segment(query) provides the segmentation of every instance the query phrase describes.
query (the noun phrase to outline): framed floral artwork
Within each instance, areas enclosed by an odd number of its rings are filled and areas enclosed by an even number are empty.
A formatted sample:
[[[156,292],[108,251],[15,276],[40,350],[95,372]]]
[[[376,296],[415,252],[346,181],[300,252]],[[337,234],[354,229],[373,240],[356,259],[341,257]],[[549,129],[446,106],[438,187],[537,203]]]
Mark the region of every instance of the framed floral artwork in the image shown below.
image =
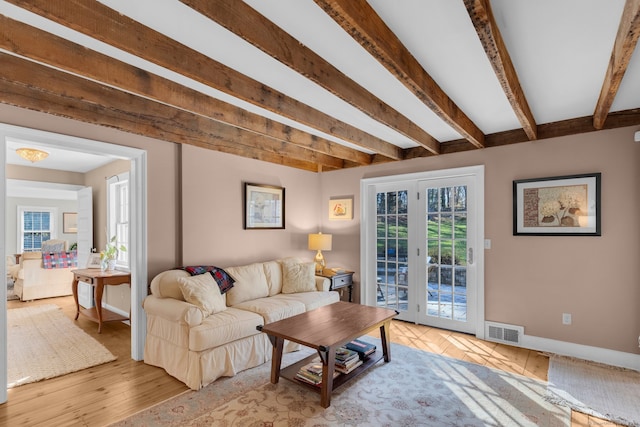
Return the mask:
[[[586,174],[530,179],[513,181],[513,235],[527,235],[548,236],[552,235],[577,236],[601,236],[601,226],[600,197],[601,191],[601,173]]]
[[[346,198],[333,198],[329,200],[329,220],[349,220],[353,219],[353,197],[348,197]]]

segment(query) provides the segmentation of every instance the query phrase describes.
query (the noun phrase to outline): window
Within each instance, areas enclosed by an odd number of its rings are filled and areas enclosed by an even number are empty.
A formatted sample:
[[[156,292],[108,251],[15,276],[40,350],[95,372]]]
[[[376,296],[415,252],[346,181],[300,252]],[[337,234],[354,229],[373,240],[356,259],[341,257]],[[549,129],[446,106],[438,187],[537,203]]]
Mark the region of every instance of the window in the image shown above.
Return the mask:
[[[21,252],[29,252],[42,250],[42,242],[55,238],[55,221],[57,217],[57,209],[45,207],[30,207],[18,206],[18,247]]]
[[[119,252],[116,264],[118,267],[129,268],[129,176],[129,172],[109,178],[107,182],[108,212],[107,225],[108,223],[108,238],[116,237],[116,241],[118,248],[122,245],[128,250]]]

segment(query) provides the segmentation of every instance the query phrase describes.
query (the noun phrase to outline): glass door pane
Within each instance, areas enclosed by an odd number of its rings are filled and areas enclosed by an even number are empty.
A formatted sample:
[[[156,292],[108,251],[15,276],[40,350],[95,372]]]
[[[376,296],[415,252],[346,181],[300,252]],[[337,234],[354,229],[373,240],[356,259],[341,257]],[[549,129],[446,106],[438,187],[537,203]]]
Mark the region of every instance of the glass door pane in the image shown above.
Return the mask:
[[[408,190],[399,191],[392,191],[380,192],[376,194],[376,207],[377,217],[376,221],[377,275],[377,306],[403,311],[408,311],[409,286],[408,267]]]
[[[426,215],[426,261],[427,271],[426,316],[461,322],[467,322],[467,185],[454,185],[443,187],[431,187],[426,189],[427,210]]]

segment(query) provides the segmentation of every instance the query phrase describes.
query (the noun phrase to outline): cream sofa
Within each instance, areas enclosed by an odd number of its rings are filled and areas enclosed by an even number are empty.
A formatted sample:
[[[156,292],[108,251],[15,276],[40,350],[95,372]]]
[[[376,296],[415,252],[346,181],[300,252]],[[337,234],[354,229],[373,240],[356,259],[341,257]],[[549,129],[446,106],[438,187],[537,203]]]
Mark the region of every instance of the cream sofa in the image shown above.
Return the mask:
[[[72,270],[77,268],[76,266],[61,268],[52,268],[48,269],[44,267],[43,258],[43,252],[24,252],[20,258],[19,268],[14,270],[14,293],[23,301],[28,301],[38,299],[72,295],[72,287],[73,275]],[[59,246],[62,252],[67,253],[67,242],[63,240],[51,240],[43,243],[43,249],[47,249],[47,244],[54,245],[48,247],[55,247]]]
[[[198,390],[222,376],[232,376],[241,371],[268,362],[272,356],[272,347],[266,334],[257,331],[257,326],[279,320],[339,301],[339,293],[329,290],[330,284],[328,279],[314,276],[314,263],[304,263],[298,260],[288,259],[258,263],[236,267],[225,267],[224,271],[235,280],[233,288],[223,295],[215,294],[216,301],[211,306],[220,305],[210,314],[206,303],[204,307],[185,301],[191,298],[185,284],[196,281],[211,281],[209,272],[198,276],[192,276],[184,270],[171,270],[163,272],[154,277],[150,285],[151,294],[142,302],[147,318],[147,334],[144,355],[144,362],[164,369],[171,375],[183,382],[193,390]],[[296,343],[286,343],[284,351],[292,351],[300,348]]]

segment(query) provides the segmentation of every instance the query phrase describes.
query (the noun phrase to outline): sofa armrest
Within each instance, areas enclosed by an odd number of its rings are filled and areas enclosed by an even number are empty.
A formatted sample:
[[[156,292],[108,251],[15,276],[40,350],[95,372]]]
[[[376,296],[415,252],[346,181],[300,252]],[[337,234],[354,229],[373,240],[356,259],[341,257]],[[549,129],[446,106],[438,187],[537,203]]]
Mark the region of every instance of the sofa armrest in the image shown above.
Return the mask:
[[[328,291],[330,290],[331,282],[329,278],[319,276],[315,276],[316,286],[317,290],[320,291]]]
[[[152,295],[148,295],[143,302],[143,308],[148,315],[156,316],[169,321],[184,323],[190,327],[200,325],[204,319],[204,315],[201,309],[192,304],[172,298],[162,298]]]

